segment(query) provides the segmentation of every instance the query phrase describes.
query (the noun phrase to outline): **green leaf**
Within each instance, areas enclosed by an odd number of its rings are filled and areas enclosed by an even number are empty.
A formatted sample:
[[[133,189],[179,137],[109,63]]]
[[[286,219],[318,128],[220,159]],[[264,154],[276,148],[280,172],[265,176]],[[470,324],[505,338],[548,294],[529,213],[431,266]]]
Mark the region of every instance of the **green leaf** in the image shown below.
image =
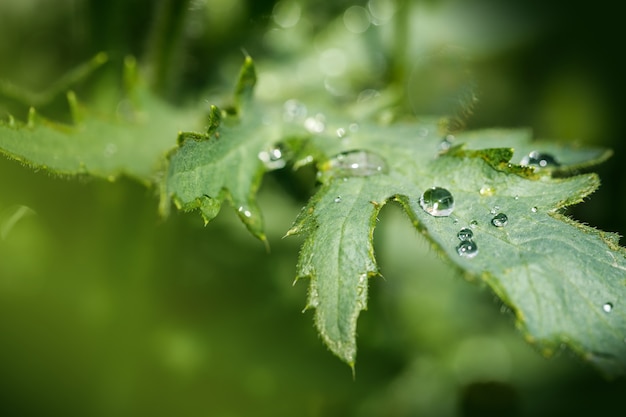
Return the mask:
[[[206,133],[183,132],[179,137],[179,147],[170,154],[168,170],[162,191],[161,212],[167,214],[169,210],[169,202],[172,198],[178,208],[186,211],[199,209],[206,223],[217,215],[224,200],[228,200],[236,210],[238,215],[250,231],[262,241],[266,241],[261,214],[255,199],[264,172],[274,168],[264,165],[261,157],[267,152],[281,152],[277,146],[284,136],[280,121],[281,113],[263,113],[260,107],[252,102],[252,91],[257,78],[252,58],[247,57],[241,71],[235,90],[235,104],[234,115],[223,112],[213,105],[209,122],[209,126]]]
[[[359,311],[365,309],[367,289],[364,278],[378,273],[372,250],[372,235],[378,210],[390,199],[398,201],[404,208],[415,227],[425,235],[441,253],[460,268],[470,280],[485,282],[516,314],[518,325],[528,339],[548,355],[564,344],[611,375],[626,371],[626,307],[625,252],[618,244],[617,236],[586,227],[562,215],[562,208],[581,201],[599,186],[595,173],[559,178],[551,176],[554,170],[520,166],[511,162],[513,155],[543,144],[530,144],[527,131],[491,130],[460,135],[455,146],[443,142],[436,123],[425,121],[420,123],[381,126],[364,123],[341,142],[332,134],[316,135],[307,146],[323,155],[318,162],[322,186],[301,214],[289,234],[304,234],[306,238],[298,266],[298,276],[311,278],[308,306],[316,309],[316,325],[329,348],[348,364],[354,365],[356,353],[356,322]],[[433,217],[420,206],[420,197],[425,190],[435,186],[450,190],[455,200],[454,210],[450,216]],[[550,147],[555,159],[578,166],[606,159],[607,151]],[[462,228],[470,228],[478,253],[473,258],[459,254],[460,240],[457,235]],[[499,144],[510,148],[474,150],[482,143],[491,143],[497,136]],[[506,226],[498,227],[491,222],[500,212],[507,216]],[[371,161],[386,161],[385,170],[373,170]],[[361,156],[346,161],[344,152],[351,149]],[[325,132],[335,132],[336,126],[330,124]],[[567,173],[568,164],[558,167]],[[591,162],[584,161],[593,154]]]
[[[131,57],[125,60],[125,78],[128,92],[111,115],[94,114],[82,106],[71,90],[67,95],[73,121],[71,126],[48,120],[31,108],[27,123],[21,123],[10,117],[8,121],[0,121],[0,152],[37,169],[44,169],[56,174],[67,175],[87,174],[112,180],[122,175],[127,175],[146,184],[154,182],[156,173],[161,169],[166,153],[175,146],[176,137],[181,128],[198,122],[198,112],[184,112],[171,106],[154,96],[142,83],[136,73],[136,63]]]

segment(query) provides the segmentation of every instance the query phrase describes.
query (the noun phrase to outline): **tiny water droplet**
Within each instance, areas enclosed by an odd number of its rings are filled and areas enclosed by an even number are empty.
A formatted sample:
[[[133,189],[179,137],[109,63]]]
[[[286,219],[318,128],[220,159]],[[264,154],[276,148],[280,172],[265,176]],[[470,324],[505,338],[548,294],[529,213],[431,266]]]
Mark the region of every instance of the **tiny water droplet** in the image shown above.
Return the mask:
[[[494,195],[495,191],[495,188],[491,186],[487,185],[484,185],[480,188],[479,193],[482,196],[490,196]]]
[[[470,227],[473,228],[477,227],[478,223],[476,220],[472,220],[471,222],[470,220]]]
[[[242,206],[241,205],[238,209],[238,212],[242,214],[244,216],[248,218],[250,218],[252,215],[251,211],[250,211]]]
[[[519,200],[519,196],[517,195],[515,195],[514,198],[515,200]]]
[[[504,227],[508,223],[508,219],[507,215],[503,213],[499,213],[493,217],[491,221],[492,225],[496,226],[497,227]]]
[[[459,223],[459,219],[458,218],[454,218],[453,220],[453,224],[457,224]]]
[[[345,137],[347,133],[345,129],[343,128],[338,128],[336,131],[336,133],[339,138],[343,138]]]
[[[500,207],[496,205],[497,206],[493,206],[490,210],[490,214],[494,215],[499,212],[500,208]]]
[[[307,109],[305,105],[297,100],[291,99],[285,102],[283,107],[284,109],[283,115],[283,119],[287,122],[299,121],[304,120],[307,114]]]
[[[613,304],[609,302],[610,303],[606,303],[602,306],[604,312],[609,313],[613,310]]]
[[[338,196],[334,198],[334,202],[336,203],[340,203],[342,199],[341,196]]]
[[[343,152],[330,159],[326,164],[327,168],[321,170],[318,175],[321,177],[329,176],[333,177],[362,177],[386,173],[388,169],[386,163],[382,157],[372,152],[361,150],[353,150],[351,151]]]
[[[541,153],[537,151],[532,151],[521,159],[520,165],[527,166],[534,166],[539,168],[556,167],[560,166],[560,163],[551,155],[547,153]]]
[[[444,153],[453,145],[455,138],[453,135],[449,134],[449,135],[445,136],[439,144],[438,147],[439,152]]]
[[[285,155],[286,151],[284,147],[280,145],[277,145],[269,149],[259,152],[258,157],[263,163],[267,169],[272,170],[280,169],[286,166],[286,162]]]
[[[351,123],[349,126],[349,128],[350,132],[354,133],[358,131],[359,129],[359,125],[356,123]]]
[[[462,241],[467,241],[472,239],[473,237],[473,232],[471,229],[467,228],[462,228],[457,234],[458,239]]]
[[[536,213],[538,210],[539,209],[535,206],[531,208],[531,212]]]
[[[475,242],[471,240],[463,240],[457,247],[457,252],[460,256],[468,258],[472,258],[476,256],[478,252],[478,248]]]
[[[420,198],[419,203],[422,208],[429,214],[436,217],[442,217],[449,216],[454,209],[454,199],[451,193],[447,189],[439,187],[431,187],[425,191]]]
[[[304,123],[304,127],[311,133],[319,133],[323,132],[326,126],[325,125],[326,120],[324,115],[318,112],[315,116],[309,117],[305,119]]]

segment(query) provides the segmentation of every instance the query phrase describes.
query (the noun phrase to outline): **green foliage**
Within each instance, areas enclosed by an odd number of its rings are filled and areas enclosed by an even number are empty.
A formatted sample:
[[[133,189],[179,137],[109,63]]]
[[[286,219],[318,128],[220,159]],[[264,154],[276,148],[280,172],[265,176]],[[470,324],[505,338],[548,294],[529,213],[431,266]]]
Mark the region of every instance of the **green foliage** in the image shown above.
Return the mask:
[[[178,147],[169,152],[166,176],[158,175],[163,159],[173,145],[174,127],[189,119],[188,112],[174,111],[146,92],[133,75],[128,94],[133,109],[123,122],[98,118],[81,109],[72,93],[68,95],[75,125],[63,126],[41,119],[33,112],[25,126],[11,119],[3,125],[0,140],[3,152],[32,166],[60,174],[87,174],[113,179],[122,172],[145,183],[161,179],[161,211],[167,215],[170,198],[182,210],[199,209],[206,223],[216,217],[224,200],[229,200],[248,229],[261,240],[266,240],[256,196],[264,172],[275,169],[261,155],[283,146],[275,162],[297,166],[315,162],[321,185],[286,235],[303,234],[306,238],[298,261],[297,278],[310,278],[307,308],[314,308],[317,328],[329,349],[351,366],[355,365],[358,314],[367,307],[368,279],[380,274],[374,255],[373,236],[379,212],[388,201],[399,201],[414,226],[432,242],[434,247],[473,280],[487,284],[515,313],[520,329],[547,355],[565,344],[609,374],[624,373],[626,361],[624,345],[625,312],[612,307],[626,294],[622,271],[626,270],[626,255],[616,236],[580,224],[561,213],[565,207],[580,202],[600,185],[596,174],[572,174],[607,158],[610,153],[601,149],[575,149],[531,142],[528,130],[489,130],[469,132],[441,140],[441,124],[429,119],[383,124],[366,120],[353,121],[346,111],[336,109],[331,116],[302,120],[284,117],[282,107],[258,103],[252,98],[256,77],[254,63],[247,57],[235,87],[234,108],[228,112],[211,107],[205,133],[179,132]],[[420,195],[433,186],[449,190],[455,201],[452,214],[433,215],[421,207]],[[538,147],[559,162],[542,167],[520,165],[522,157]],[[463,253],[458,232],[469,227],[473,253]],[[134,74],[134,60],[126,60],[126,74]],[[506,215],[497,226],[495,215]]]
[[[259,80],[251,57],[246,57],[230,102],[213,104],[205,114],[195,105],[171,105],[148,87],[133,58],[124,60],[124,92],[107,114],[94,110],[96,102],[84,107],[73,90],[66,93],[73,124],[66,125],[40,116],[40,109],[105,64],[108,55],[101,53],[40,93],[32,94],[0,81],[0,94],[31,106],[25,124],[10,116],[0,123],[0,152],[35,169],[63,176],[91,176],[113,180],[126,176],[160,191],[160,214],[169,215],[171,203],[183,211],[198,210],[207,224],[216,217],[224,202],[229,203],[250,232],[268,246],[268,236],[257,198],[265,173],[283,168],[277,175],[292,178],[302,166],[313,165],[319,185],[286,234],[303,236],[295,278],[310,280],[305,309],[314,310],[315,324],[323,341],[332,352],[354,369],[357,352],[357,320],[370,301],[369,280],[383,274],[374,255],[374,234],[382,208],[389,202],[401,207],[415,229],[427,238],[432,248],[471,281],[489,287],[512,312],[525,339],[549,357],[566,347],[610,376],[626,372],[626,313],[621,304],[626,297],[626,256],[617,235],[597,230],[569,218],[568,207],[584,200],[599,186],[599,178],[588,171],[612,155],[604,148],[582,148],[535,140],[528,129],[486,129],[451,133],[438,118],[407,116],[406,99],[397,92],[415,83],[427,109],[432,105],[423,71],[407,82],[407,67],[401,52],[409,38],[407,20],[399,19],[397,39],[389,41],[389,34],[360,36],[342,30],[344,21],[315,36],[315,48],[309,48],[312,37],[307,28],[295,28],[277,44],[278,58],[262,67]],[[140,211],[136,187],[126,196],[113,196],[110,201],[133,201],[126,209],[135,215],[106,217],[106,210],[90,206],[92,211],[120,226],[111,231],[105,221],[89,232],[108,236],[108,240],[89,249],[68,239],[72,251],[92,252],[103,282],[117,273],[116,265],[129,264],[127,280],[132,281],[134,274],[178,276],[196,274],[208,264],[218,283],[207,299],[197,297],[195,308],[204,313],[232,314],[220,299],[221,280],[241,256],[222,248],[222,243],[240,244],[231,235],[232,223],[212,230],[211,249],[192,252],[204,243],[202,232],[182,233],[184,219],[171,215],[166,245],[150,260],[142,246],[155,237],[150,209]],[[184,6],[163,1],[159,24],[173,32],[156,33],[153,48],[153,86],[171,93],[178,65],[178,30],[183,26]],[[167,328],[159,334],[166,361],[180,372],[192,374],[199,367],[209,342],[195,340],[205,329],[199,323],[193,333]],[[237,267],[231,288],[243,305],[265,312],[258,281],[251,285],[245,280],[251,271]],[[455,199],[453,212],[434,217],[421,207],[420,196],[432,187],[446,188]],[[24,253],[34,257],[41,252],[39,239],[31,239],[14,254],[14,264],[0,266],[3,276],[39,268]],[[25,205],[0,217],[0,246],[18,223],[35,212]],[[138,288],[135,299],[124,301],[121,315],[133,316],[138,305],[150,310],[155,298],[171,296],[167,290],[146,295]],[[533,168],[521,162],[535,150],[559,162]],[[380,91],[364,90],[357,104],[335,91],[356,90],[367,84],[385,85]],[[422,304],[439,303],[435,291],[403,303],[421,305],[410,308],[423,314]],[[277,362],[287,361],[285,352],[301,348],[293,339],[276,349]],[[409,323],[418,329],[436,327],[426,315]],[[391,43],[395,52],[382,65],[378,53]],[[235,324],[248,323],[255,313],[233,315]],[[336,96],[330,104],[319,92],[321,83]],[[232,347],[221,340],[215,344],[220,357]],[[283,3],[286,8],[300,17],[300,4]],[[259,95],[257,83],[266,74],[270,80]],[[228,335],[247,331],[224,323]],[[463,104],[474,102],[473,91],[464,91]],[[421,260],[413,275],[429,275]],[[269,339],[262,329],[250,331],[259,340]],[[301,111],[293,97],[305,101],[309,111]],[[323,62],[316,56],[318,48],[331,57]],[[178,10],[168,23],[168,3]],[[246,358],[240,368],[254,367],[254,359]],[[120,246],[111,260],[107,247]],[[281,217],[285,213],[273,206],[271,215]],[[139,316],[131,326],[144,330]],[[439,368],[436,377],[443,382],[447,375]],[[368,12],[357,6],[352,17]],[[280,329],[271,334],[271,341],[279,340]],[[401,2],[402,13],[410,9],[408,2]],[[341,65],[346,66],[345,77],[338,76]],[[437,295],[448,300],[456,299],[448,293]],[[468,312],[454,305],[454,314]],[[257,377],[263,382],[267,376],[262,370]],[[451,112],[464,118],[466,110]],[[397,389],[389,394],[395,404]],[[360,327],[361,336],[372,329]],[[231,345],[241,343],[233,335]],[[300,393],[312,390],[306,384]],[[276,31],[265,34],[271,40]]]
[[[40,115],[31,106],[27,123],[22,123],[10,117],[8,121],[0,121],[0,132],[1,152],[36,169],[43,169],[59,175],[89,175],[114,180],[121,175],[127,175],[147,185],[155,182],[155,175],[163,168],[164,154],[175,145],[175,137],[181,129],[198,123],[199,117],[197,110],[180,110],[157,98],[138,77],[136,63],[133,58],[127,58],[124,63],[125,96],[120,99],[117,111],[104,115],[98,114],[85,108],[72,91],[66,93],[73,124],[67,125],[48,120]],[[105,54],[100,54],[94,60],[103,63],[107,59]],[[30,97],[31,93],[21,94],[15,95]],[[82,75],[86,70],[76,72]],[[66,78],[73,80],[75,76]]]

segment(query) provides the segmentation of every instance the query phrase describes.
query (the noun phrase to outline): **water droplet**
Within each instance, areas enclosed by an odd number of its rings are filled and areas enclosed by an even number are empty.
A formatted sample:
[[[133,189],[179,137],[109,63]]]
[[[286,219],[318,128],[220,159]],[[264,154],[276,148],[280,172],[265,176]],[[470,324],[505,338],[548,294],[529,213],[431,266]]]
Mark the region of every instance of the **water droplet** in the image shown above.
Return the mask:
[[[307,113],[307,106],[295,99],[290,99],[285,102],[283,107],[284,111],[283,114],[283,118],[286,122],[301,121],[306,117]]]
[[[339,138],[343,138],[345,137],[347,133],[345,129],[343,128],[338,128],[336,131],[336,133]]]
[[[482,196],[490,196],[494,195],[495,191],[495,188],[491,186],[487,185],[484,185],[480,188],[479,193]]]
[[[560,166],[556,159],[552,155],[545,153],[541,153],[537,151],[532,151],[521,159],[520,165],[527,166],[534,166],[539,168],[556,167]]]
[[[467,228],[462,228],[457,234],[458,239],[462,241],[467,241],[472,239],[473,237],[473,232],[471,229]]]
[[[531,212],[536,213],[538,210],[539,209],[535,206],[531,208]]]
[[[609,302],[610,303],[606,303],[602,306],[604,312],[609,313],[613,310],[613,304]]]
[[[356,123],[351,123],[349,126],[349,128],[350,132],[354,133],[358,131],[359,129],[359,125]]]
[[[463,240],[457,247],[457,252],[460,256],[468,258],[472,258],[476,256],[478,252],[478,248],[475,242],[471,240]]]
[[[334,202],[337,203],[341,202],[342,199],[341,196],[338,196],[334,198]]]
[[[251,211],[250,211],[242,206],[241,205],[238,209],[238,212],[244,216],[248,218],[250,218],[252,215]]]
[[[429,214],[436,217],[449,216],[454,209],[454,199],[451,193],[447,189],[439,187],[431,187],[422,194],[419,201],[421,207]]]
[[[267,150],[262,151],[258,154],[258,158],[263,162],[266,168],[270,170],[274,170],[283,168],[286,164],[286,160],[285,156],[286,152],[285,148],[279,144]]]
[[[470,220],[470,227],[473,228],[477,227],[478,223],[476,220],[472,220],[471,222]]]
[[[438,148],[439,152],[444,153],[450,149],[450,148],[453,144],[455,140],[455,136],[450,134],[445,136],[443,140],[439,143]]]
[[[496,226],[497,227],[504,227],[508,223],[508,219],[507,215],[503,213],[499,213],[493,217],[491,221],[492,225]]]
[[[499,212],[500,208],[500,207],[496,205],[497,206],[493,206],[490,210],[490,214],[494,215]]]
[[[515,200],[519,200],[519,196],[517,195],[515,195],[514,198]]]
[[[340,177],[362,177],[386,173],[388,169],[385,161],[378,155],[372,152],[361,150],[353,150],[351,151],[343,152],[330,159],[326,164],[327,168],[323,168],[318,175],[321,177],[329,176]]]
[[[314,133],[320,133],[324,131],[325,127],[325,122],[326,120],[324,115],[318,112],[315,116],[309,117],[304,121],[304,126],[309,132]]]

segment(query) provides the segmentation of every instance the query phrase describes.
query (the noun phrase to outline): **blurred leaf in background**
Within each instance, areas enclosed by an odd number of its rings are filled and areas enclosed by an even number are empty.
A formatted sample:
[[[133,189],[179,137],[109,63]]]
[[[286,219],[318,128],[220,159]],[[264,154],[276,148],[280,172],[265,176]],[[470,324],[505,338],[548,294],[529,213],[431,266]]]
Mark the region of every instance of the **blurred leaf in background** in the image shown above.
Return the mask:
[[[564,351],[547,361],[523,341],[492,294],[467,283],[437,257],[392,204],[385,208],[374,241],[383,279],[373,279],[368,310],[359,321],[359,361],[354,381],[349,369],[326,351],[313,329],[310,311],[300,315],[305,302],[305,284],[293,285],[299,239],[281,239],[309,195],[313,180],[304,173],[278,170],[264,180],[259,199],[272,252],[268,253],[227,210],[205,229],[194,215],[175,214],[165,220],[158,218],[156,192],[124,178],[113,184],[99,180],[70,181],[36,173],[2,158],[0,172],[0,415],[151,416],[368,416],[583,415],[606,413],[620,406],[624,380],[608,382]],[[623,65],[613,57],[619,46],[617,14],[571,2],[566,7],[529,2],[371,0],[358,2],[272,1],[162,1],[29,0],[0,2],[0,114],[24,120],[31,105],[49,119],[71,120],[63,92],[44,94],[69,71],[100,52],[107,52],[112,62],[71,84],[78,97],[96,111],[116,109],[123,86],[119,69],[126,54],[136,55],[154,91],[180,108],[194,108],[227,98],[244,49],[259,61],[259,96],[279,100],[294,98],[318,105],[359,101],[365,113],[371,100],[388,100],[386,86],[410,96],[425,57],[452,43],[467,49],[480,98],[466,127],[532,126],[537,137],[614,147],[616,156],[599,171],[604,184],[590,201],[572,210],[574,217],[606,230],[624,233],[624,171],[620,169],[624,146],[618,139],[625,126],[619,111],[624,95]],[[417,105],[407,97],[399,106]]]

